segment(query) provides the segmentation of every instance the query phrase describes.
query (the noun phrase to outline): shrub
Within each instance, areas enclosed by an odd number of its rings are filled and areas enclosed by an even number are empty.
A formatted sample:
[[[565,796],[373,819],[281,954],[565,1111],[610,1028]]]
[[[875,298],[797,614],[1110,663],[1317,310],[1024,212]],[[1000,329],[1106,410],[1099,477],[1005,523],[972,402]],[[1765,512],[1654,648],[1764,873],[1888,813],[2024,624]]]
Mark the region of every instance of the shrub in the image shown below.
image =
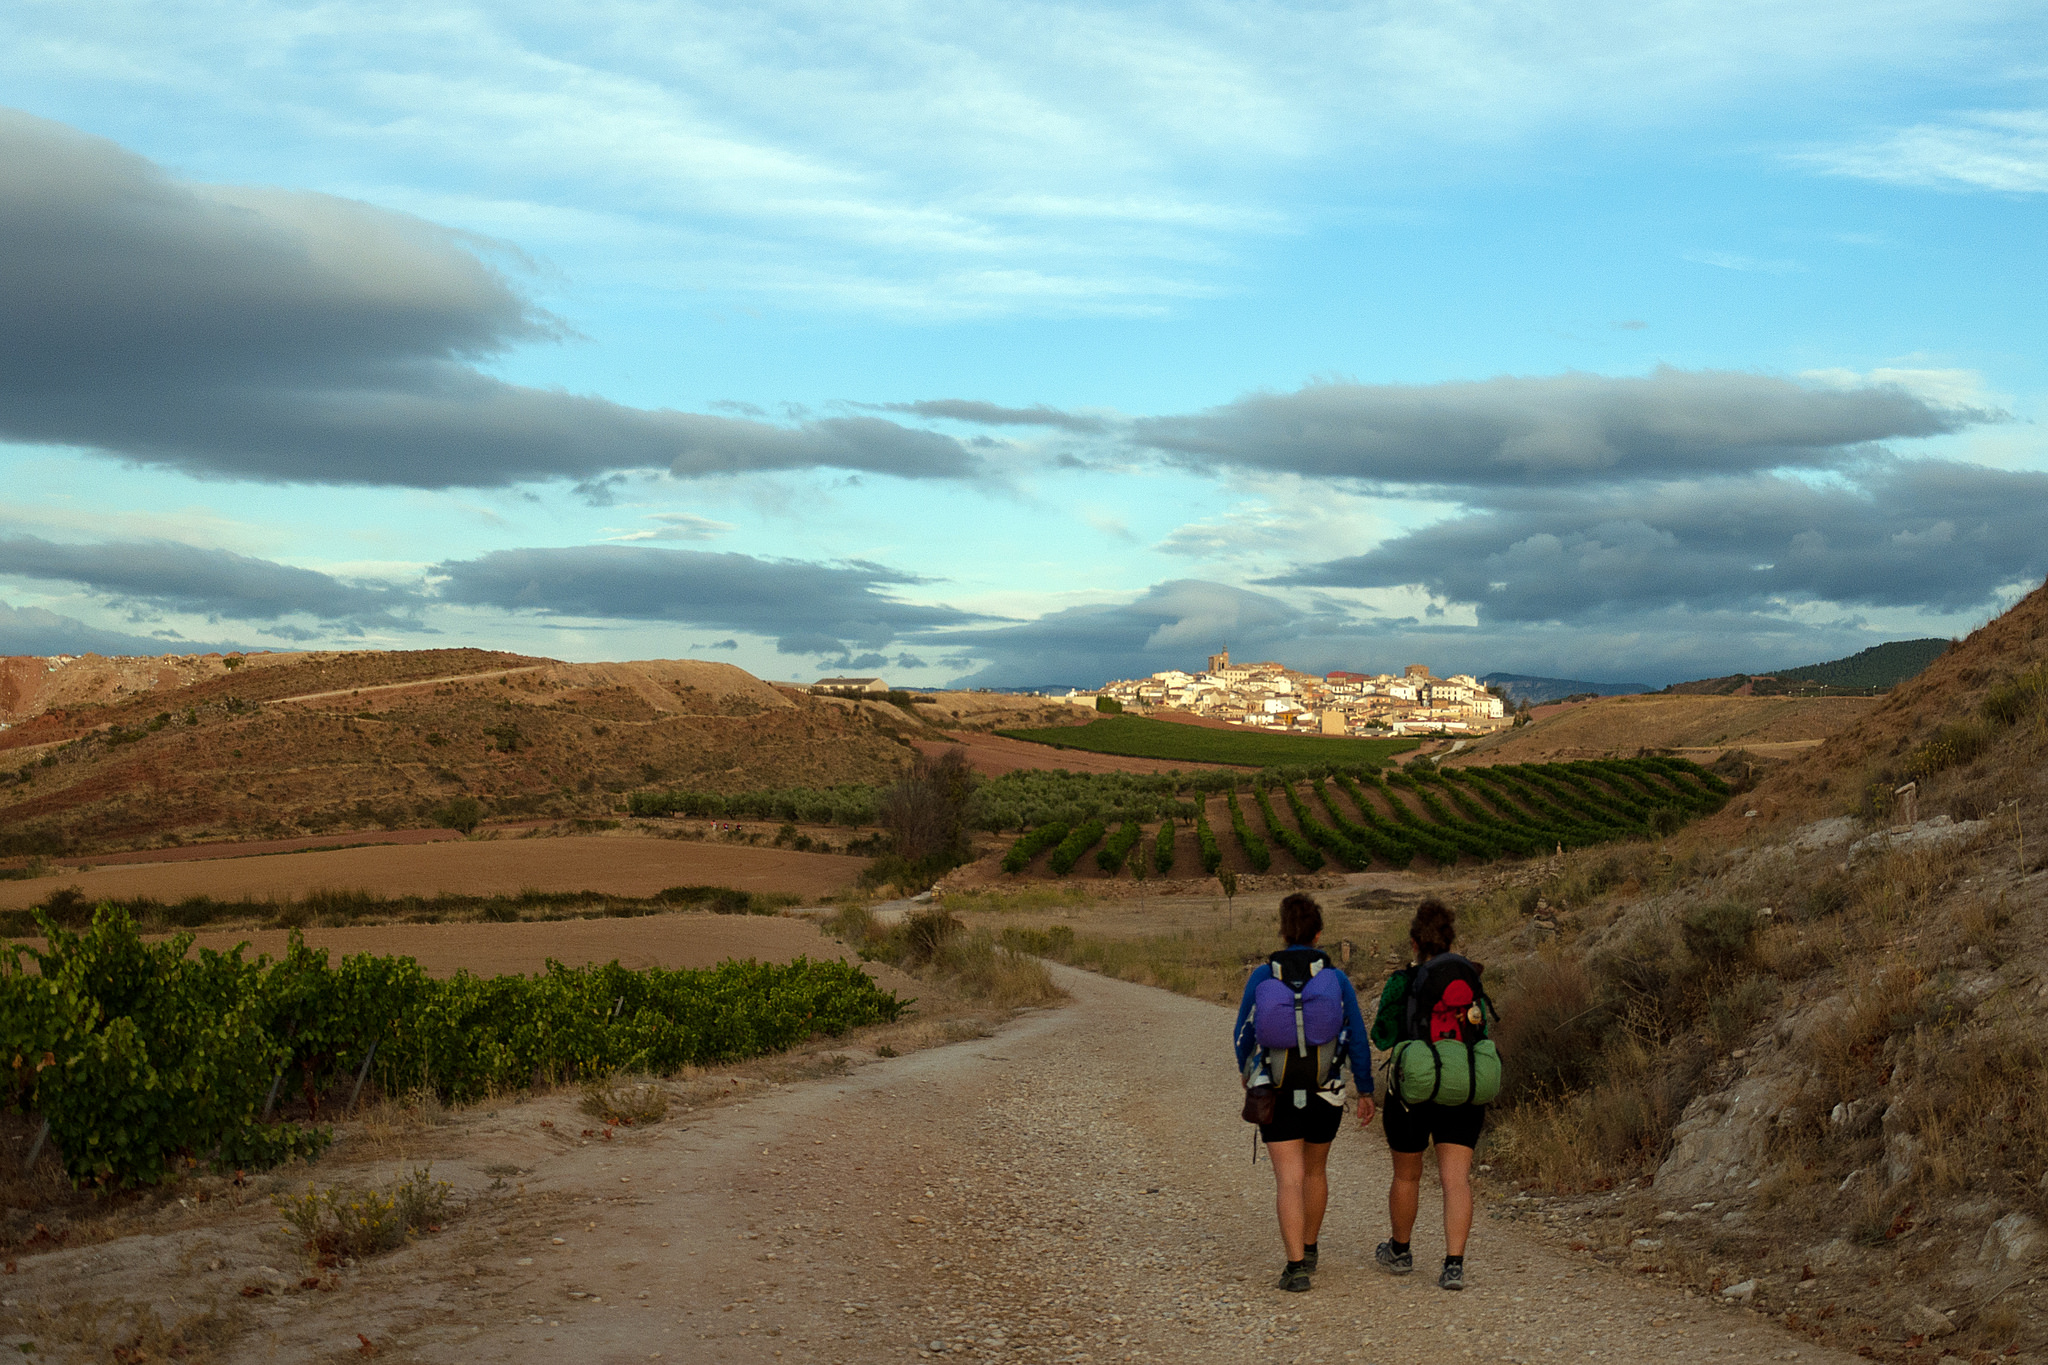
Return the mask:
[[[584,1085],[579,1107],[585,1113],[606,1122],[630,1125],[656,1122],[666,1117],[670,1098],[666,1089],[658,1084],[646,1081],[621,1085],[612,1077],[592,1079]]]
[[[1518,969],[1503,989],[1501,1015],[1489,1031],[1512,1064],[1505,1069],[1502,1104],[1511,1105],[1546,1096],[1557,1097],[1584,1087],[1595,1076],[1602,1038],[1615,1019],[1614,1010],[1595,1001],[1591,977],[1580,960],[1547,954]]]
[[[1011,873],[1021,873],[1040,852],[1060,844],[1071,831],[1065,822],[1056,821],[1041,826],[1017,841],[1006,854],[1002,864],[1003,871]]]
[[[1154,857],[1154,868],[1160,876],[1170,875],[1175,861],[1176,828],[1173,819],[1169,818],[1162,823],[1157,836]]]
[[[481,821],[482,811],[480,803],[473,797],[463,796],[452,799],[432,812],[431,817],[441,826],[456,830],[466,836],[474,832]]]
[[[1983,702],[1982,711],[1985,717],[1999,724],[2011,726],[2036,713],[2048,713],[2048,663],[2039,664],[1994,687]]]
[[[1074,828],[1048,856],[1047,868],[1059,877],[1067,875],[1081,856],[1098,842],[1105,831],[1104,821],[1092,819]]]
[[[1097,866],[1103,871],[1113,876],[1122,869],[1132,853],[1142,833],[1141,826],[1135,821],[1126,821],[1116,834],[1109,839],[1097,853]]]
[[[1121,714],[1124,708],[1118,699],[1108,696],[1097,696],[1095,704],[1095,708],[1098,712],[1108,714]]]
[[[1759,920],[1755,907],[1734,899],[1722,899],[1692,909],[1684,917],[1681,932],[1686,948],[1710,970],[1723,973],[1751,961]]]

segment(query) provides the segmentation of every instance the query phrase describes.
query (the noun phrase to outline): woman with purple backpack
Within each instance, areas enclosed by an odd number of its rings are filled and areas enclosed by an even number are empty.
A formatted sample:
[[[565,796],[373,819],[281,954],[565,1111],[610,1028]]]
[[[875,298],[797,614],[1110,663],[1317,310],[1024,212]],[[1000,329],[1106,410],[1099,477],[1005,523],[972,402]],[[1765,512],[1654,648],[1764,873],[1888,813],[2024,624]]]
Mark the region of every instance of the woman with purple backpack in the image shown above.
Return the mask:
[[[1369,1127],[1374,1117],[1372,1065],[1367,1031],[1352,982],[1316,945],[1324,924],[1320,907],[1312,897],[1296,892],[1280,905],[1280,929],[1286,947],[1252,972],[1246,984],[1233,1037],[1236,1060],[1247,1091],[1245,1118],[1257,1122],[1271,1157],[1277,1185],[1276,1206],[1287,1262],[1277,1287],[1290,1292],[1307,1292],[1318,1263],[1317,1240],[1328,1200],[1327,1156],[1343,1119],[1344,1085],[1339,1066],[1348,1066],[1358,1097],[1360,1125]]]

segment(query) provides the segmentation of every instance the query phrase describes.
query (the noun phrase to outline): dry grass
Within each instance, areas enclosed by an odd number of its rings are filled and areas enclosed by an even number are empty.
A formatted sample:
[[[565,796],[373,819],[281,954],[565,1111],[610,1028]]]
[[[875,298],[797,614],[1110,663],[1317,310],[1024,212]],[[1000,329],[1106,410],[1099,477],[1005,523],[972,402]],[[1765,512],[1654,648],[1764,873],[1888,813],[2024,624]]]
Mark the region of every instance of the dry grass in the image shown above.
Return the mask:
[[[669,1092],[659,1083],[647,1079],[623,1082],[614,1076],[585,1083],[579,1105],[582,1112],[605,1122],[629,1125],[658,1122],[667,1116],[670,1100]]]
[[[1005,1009],[1049,1004],[1066,998],[1041,961],[999,941],[985,929],[971,931],[948,911],[934,907],[919,911],[898,924],[881,928],[865,910],[842,910],[831,926],[856,945],[864,958],[887,962],[921,977],[943,983],[947,989],[963,997]]]
[[[166,1322],[155,1306],[119,1299],[103,1300],[79,1299],[53,1309],[39,1303],[20,1309],[0,1309],[0,1322],[8,1323],[9,1334],[29,1338],[34,1344],[20,1349],[23,1360],[59,1358],[59,1347],[63,1356],[126,1365],[130,1362],[175,1361],[190,1365],[205,1365],[231,1346],[249,1327],[249,1314],[239,1303],[214,1304]]]
[[[1077,935],[1063,925],[1044,931],[1013,928],[1004,930],[1003,941],[1022,951],[1036,953],[1116,979],[1159,987],[1192,997],[1234,1004],[1239,998],[1249,968],[1263,961],[1275,946],[1272,926],[1261,922],[1242,922],[1138,938]]]

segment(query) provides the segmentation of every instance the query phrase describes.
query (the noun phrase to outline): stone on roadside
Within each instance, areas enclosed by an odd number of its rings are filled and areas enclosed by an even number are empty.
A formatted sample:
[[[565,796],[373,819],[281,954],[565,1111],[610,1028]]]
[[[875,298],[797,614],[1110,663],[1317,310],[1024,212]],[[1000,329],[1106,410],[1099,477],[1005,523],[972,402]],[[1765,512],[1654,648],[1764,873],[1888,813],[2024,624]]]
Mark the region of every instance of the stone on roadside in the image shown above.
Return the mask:
[[[1747,1303],[1754,1297],[1758,1287],[1755,1279],[1749,1279],[1720,1290],[1722,1297],[1736,1302]]]
[[[1906,1325],[1911,1331],[1928,1338],[1942,1337],[1951,1334],[1956,1330],[1954,1324],[1944,1313],[1924,1304],[1914,1303],[1908,1305],[1903,1314]]]

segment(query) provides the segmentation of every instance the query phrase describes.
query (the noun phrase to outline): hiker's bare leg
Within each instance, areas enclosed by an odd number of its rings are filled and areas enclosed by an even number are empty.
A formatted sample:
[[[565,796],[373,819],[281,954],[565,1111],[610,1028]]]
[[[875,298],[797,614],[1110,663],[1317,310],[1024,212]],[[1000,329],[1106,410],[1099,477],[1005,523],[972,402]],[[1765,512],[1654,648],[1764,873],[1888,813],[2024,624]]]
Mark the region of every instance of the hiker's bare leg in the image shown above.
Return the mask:
[[[1443,1188],[1446,1254],[1463,1256],[1473,1218],[1473,1202],[1469,1178],[1474,1152],[1473,1148],[1439,1142],[1436,1147],[1440,1179]]]
[[[1303,1142],[1304,1169],[1302,1202],[1303,1214],[1302,1234],[1304,1246],[1317,1242],[1328,1200],[1327,1160],[1331,1144]]]
[[[1304,1195],[1305,1173],[1305,1141],[1294,1140],[1266,1144],[1276,1178],[1276,1208],[1287,1259],[1291,1262],[1303,1259],[1305,1240]]]
[[[1392,1152],[1391,1156],[1393,1175],[1389,1193],[1389,1205],[1392,1240],[1404,1244],[1411,1241],[1419,1204],[1419,1189],[1423,1167],[1423,1153],[1408,1153]]]

